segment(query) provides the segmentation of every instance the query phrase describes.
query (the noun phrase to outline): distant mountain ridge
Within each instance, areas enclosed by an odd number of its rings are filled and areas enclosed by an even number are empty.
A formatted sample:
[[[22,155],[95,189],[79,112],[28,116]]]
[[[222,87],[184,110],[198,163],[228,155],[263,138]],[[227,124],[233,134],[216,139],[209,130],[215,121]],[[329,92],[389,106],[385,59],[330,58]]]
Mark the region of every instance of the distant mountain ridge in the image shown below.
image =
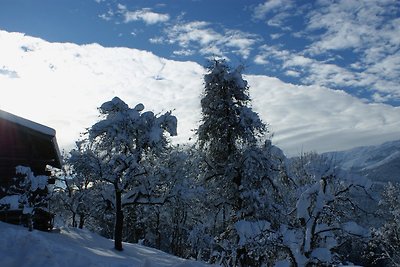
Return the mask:
[[[400,182],[400,140],[386,142],[380,145],[372,146],[359,147],[343,151],[322,153],[326,156],[332,159],[335,164],[345,170],[365,176],[373,181],[382,182]]]

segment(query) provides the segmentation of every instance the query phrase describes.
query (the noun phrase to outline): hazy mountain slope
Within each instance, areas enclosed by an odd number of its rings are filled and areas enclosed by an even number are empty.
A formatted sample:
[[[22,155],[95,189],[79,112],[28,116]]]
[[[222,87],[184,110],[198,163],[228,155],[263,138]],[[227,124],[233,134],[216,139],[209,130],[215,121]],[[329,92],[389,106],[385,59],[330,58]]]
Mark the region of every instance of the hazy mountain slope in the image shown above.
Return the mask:
[[[325,156],[331,157],[336,164],[349,171],[366,176],[374,181],[380,181],[384,182],[389,181],[400,181],[400,140],[387,142],[380,145],[374,146],[359,147],[350,150],[335,152],[324,153]]]

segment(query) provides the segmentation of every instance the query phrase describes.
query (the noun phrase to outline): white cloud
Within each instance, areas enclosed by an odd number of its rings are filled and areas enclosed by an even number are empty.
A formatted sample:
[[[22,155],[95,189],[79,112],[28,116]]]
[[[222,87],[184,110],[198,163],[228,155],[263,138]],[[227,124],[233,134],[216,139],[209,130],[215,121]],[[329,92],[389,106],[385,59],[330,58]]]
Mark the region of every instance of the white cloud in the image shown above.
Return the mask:
[[[266,23],[265,27],[274,26],[274,33],[269,35],[275,44],[284,33],[287,38],[294,38],[293,44],[288,40],[272,48],[265,44],[259,47],[259,53],[254,55],[255,47],[263,42],[263,37],[254,33],[231,29],[203,21],[183,21],[184,14],[176,18],[177,24],[165,23],[164,31],[157,36],[149,39],[149,43],[173,45],[172,56],[190,56],[198,54],[207,58],[212,57],[228,58],[239,57],[246,60],[250,58],[257,64],[262,65],[291,77],[297,77],[304,84],[312,84],[344,89],[358,90],[360,94],[370,90],[369,95],[382,95],[388,100],[390,95],[396,101],[400,100],[400,19],[397,15],[398,11],[397,0],[345,0],[331,1],[319,0],[312,3],[302,3],[291,0],[267,0],[252,6],[253,24],[262,20]],[[100,15],[105,21],[116,15],[122,15],[124,22],[141,20],[148,24],[152,24],[170,21],[169,15],[157,13],[148,8],[130,11],[125,5],[117,4],[117,11]],[[379,99],[376,97],[369,99],[373,101]],[[295,72],[303,74],[298,77]]]
[[[253,8],[253,12],[252,17],[255,21],[262,20],[266,19],[266,23],[268,26],[275,27],[287,32],[293,29],[287,25],[287,20],[293,17],[300,10],[294,9],[296,1],[290,0],[266,0],[265,2],[258,5]],[[276,39],[278,38],[283,34],[271,34],[271,39]]]
[[[254,61],[257,64],[261,65],[265,65],[269,64],[269,60],[268,62],[267,57],[265,54],[259,54],[255,56]]]
[[[138,10],[133,11],[129,11],[125,5],[118,4],[118,8],[120,13],[122,14],[124,18],[124,22],[127,23],[134,21],[138,21],[140,20],[149,25],[153,25],[154,24],[167,22],[170,18],[169,14],[163,14],[154,12],[149,8],[145,8]]]
[[[280,33],[276,33],[274,34],[270,34],[270,38],[273,40],[274,40],[278,39],[282,36],[284,35]]]
[[[301,55],[291,54],[290,57],[286,58],[283,65],[284,69],[286,67],[297,66],[301,66],[305,67],[314,62],[314,60]]]
[[[309,31],[324,29],[325,33],[320,36],[318,41],[312,44],[311,51],[316,52],[330,50],[339,50],[349,48],[359,50],[363,50],[368,46],[378,43],[384,44],[388,38],[382,39],[382,36],[386,35],[385,30],[381,28],[387,23],[384,17],[390,11],[386,11],[386,9],[390,10],[390,5],[394,3],[393,1],[370,1],[342,0],[335,3],[321,2],[320,6],[309,13],[308,25],[307,27]]]
[[[285,83],[277,79],[264,76],[247,76],[255,110],[260,114],[262,118],[271,124],[272,131],[275,133],[274,140],[277,145],[283,147],[286,152],[293,155],[306,151],[313,150],[321,152],[347,148],[369,144],[378,144],[387,140],[398,138],[398,130],[400,126],[400,122],[396,117],[400,115],[400,108],[395,108],[387,105],[377,104],[367,104],[356,98],[351,96],[344,92],[317,86],[301,86]]]
[[[267,0],[263,3],[258,5],[254,8],[254,12],[253,17],[256,19],[264,19],[267,14],[273,12],[285,10],[291,7],[292,5],[292,1],[290,0]]]
[[[190,56],[196,53],[195,52],[195,51],[188,49],[183,49],[179,50],[173,51],[173,54],[179,56]]]
[[[395,16],[396,12],[396,4],[398,7],[398,1],[394,0],[387,0],[383,1],[377,0],[366,1],[346,0],[342,0],[334,3],[321,1],[319,7],[308,14],[308,24],[307,29],[310,34],[315,30],[324,30],[324,34],[317,36],[313,36],[315,39],[306,52],[310,53],[310,56],[345,50],[347,49],[360,55],[358,60],[345,67],[357,66],[358,70],[349,75],[355,77],[356,80],[370,81],[369,83],[365,82],[358,82],[364,86],[366,86],[371,90],[375,90],[380,93],[391,94],[398,99],[400,98],[400,88],[398,85],[400,81],[400,57],[399,53],[400,45],[400,19]]]
[[[298,52],[282,49],[276,46],[263,45],[259,49],[260,51],[254,59],[254,63],[262,65],[271,65],[271,61],[282,70],[287,75],[292,76],[290,71],[294,68],[303,70],[299,80],[306,84],[312,84],[324,86],[328,86],[338,88],[347,88],[352,87],[361,90],[369,90],[373,92],[385,95],[389,95],[395,99],[400,99],[400,89],[399,85],[400,79],[400,54],[389,55],[377,62],[368,66],[361,62],[350,64],[348,68],[340,66],[326,60],[317,60],[311,55],[305,55],[305,52]],[[378,98],[372,98],[373,101]],[[391,98],[385,98],[387,101]]]
[[[287,12],[282,12],[280,13],[279,13],[274,16],[267,21],[267,25],[280,28],[283,30],[291,30],[291,27],[287,26],[285,26],[285,20],[293,15]]]
[[[240,55],[244,58],[247,59],[249,56],[251,52],[253,45],[259,41],[258,35],[243,32],[238,30],[227,30],[225,33],[224,39],[220,41],[222,44],[228,47],[236,48],[238,50],[233,50],[232,52]]]
[[[288,76],[296,77],[300,77],[301,73],[300,75],[300,72],[293,70],[288,70],[284,72],[286,73],[285,74]]]
[[[100,14],[98,17],[106,21],[108,21],[112,20],[113,16],[114,16],[114,12],[111,10],[110,10],[106,13]]]
[[[95,44],[78,46],[74,44],[52,43],[20,34],[0,31],[0,56],[3,68],[18,73],[18,78],[12,78],[7,75],[0,75],[0,87],[5,89],[0,92],[0,108],[57,129],[58,142],[62,148],[69,148],[78,138],[80,133],[98,120],[97,106],[117,95],[132,106],[142,101],[146,108],[158,112],[170,110],[178,117],[178,137],[175,142],[186,142],[192,135],[191,129],[196,128],[200,118],[200,96],[202,92],[204,69],[194,62],[179,62],[160,58],[148,52],[125,48],[106,48]],[[400,126],[400,109],[382,104],[367,104],[343,92],[317,86],[299,86],[285,83],[277,79],[264,76],[247,76],[254,108],[269,125],[275,134],[274,141],[288,153],[295,154],[309,150],[323,151],[348,148],[358,145],[376,144],[385,141],[397,139]],[[32,48],[26,52],[21,47],[23,46]]]
[[[388,100],[388,97],[386,97],[378,93],[374,93],[372,97],[375,100],[373,101],[380,103],[378,102],[382,102],[382,103]]]
[[[19,76],[17,72],[13,70],[11,70],[3,66],[4,67],[0,68],[0,75],[4,75],[10,78],[19,78]]]
[[[199,114],[186,111],[198,109],[199,103],[198,99],[202,85],[201,77],[203,68],[196,64],[169,61],[159,58],[148,52],[122,48],[104,48],[96,44],[80,46],[72,44],[51,44],[36,38],[26,37],[21,34],[13,34],[0,31],[0,56],[4,65],[18,72],[19,78],[15,80],[0,74],[0,86],[8,91],[2,90],[0,97],[0,108],[55,128],[60,145],[64,147],[72,145],[77,139],[80,133],[97,120],[97,107],[117,94],[131,105],[135,105],[139,102],[143,102],[148,109],[158,112],[175,109],[174,114],[179,117],[179,132],[181,140],[187,140],[191,134],[190,129],[199,118]],[[30,52],[25,52],[19,47],[23,45],[29,45],[36,48]],[[55,68],[49,67],[50,62]]]
[[[166,30],[168,35],[169,41],[171,43],[178,43],[182,47],[188,47],[190,43],[194,43],[199,45],[203,47],[222,39],[223,36],[211,28],[209,23],[202,21],[195,21],[184,24],[177,24]]]
[[[127,6],[119,3],[117,4],[117,8],[121,11],[127,11]]]
[[[253,58],[256,64],[263,64],[277,68],[287,75],[291,74],[290,70],[294,68],[302,70],[301,83],[312,84],[342,88],[352,87],[352,90],[358,90],[362,93],[368,89],[374,95],[386,96],[382,98],[374,97],[370,99],[374,101],[385,99],[390,100],[388,96],[395,100],[400,100],[400,19],[398,15],[398,0],[371,0],[367,1],[349,0],[330,1],[320,0],[312,4],[301,4],[289,1],[271,0],[255,7],[253,17],[259,19],[265,19],[268,26],[278,27],[285,32],[290,31],[291,36],[299,39],[300,43],[306,41],[310,44],[306,45],[290,46],[291,50],[287,49],[287,44],[271,47],[264,45],[260,47],[260,53]],[[292,32],[291,25],[297,28],[297,32]]]
[[[165,42],[163,41],[165,41],[163,37],[159,36],[155,37],[151,38],[150,37],[149,42],[155,44],[161,44]]]
[[[221,33],[214,29],[212,24],[204,21],[192,21],[187,23],[179,23],[166,29],[165,30],[167,42],[171,44],[176,44],[183,48],[192,50],[197,49],[202,55],[223,57],[228,53],[233,53],[241,56],[246,59],[250,54],[254,46],[260,39],[258,35],[244,32],[239,30],[223,29]]]

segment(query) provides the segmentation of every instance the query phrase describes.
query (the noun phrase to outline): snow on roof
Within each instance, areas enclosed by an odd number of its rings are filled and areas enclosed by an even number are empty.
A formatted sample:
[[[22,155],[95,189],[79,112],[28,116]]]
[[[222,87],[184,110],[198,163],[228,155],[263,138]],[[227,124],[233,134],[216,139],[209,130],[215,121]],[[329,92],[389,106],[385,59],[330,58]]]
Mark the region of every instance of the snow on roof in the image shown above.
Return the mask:
[[[17,124],[28,128],[46,135],[49,135],[54,137],[56,135],[56,131],[53,129],[49,127],[43,125],[15,115],[2,110],[0,110],[0,119],[3,119]]]

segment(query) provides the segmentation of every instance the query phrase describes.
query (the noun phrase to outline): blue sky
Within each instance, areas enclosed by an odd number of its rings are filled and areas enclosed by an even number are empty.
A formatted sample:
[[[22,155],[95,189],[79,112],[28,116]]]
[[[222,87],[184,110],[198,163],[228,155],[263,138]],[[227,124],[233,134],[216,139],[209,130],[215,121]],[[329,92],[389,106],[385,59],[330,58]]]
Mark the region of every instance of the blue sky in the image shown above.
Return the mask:
[[[319,85],[342,90],[366,102],[378,102],[396,106],[400,106],[400,2],[396,0],[377,0],[305,1],[283,0],[254,1],[210,0],[175,0],[171,1],[77,0],[1,0],[0,5],[0,30],[21,32],[53,42],[70,42],[79,44],[98,43],[107,47],[127,47],[151,51],[158,56],[181,61],[194,61],[204,65],[209,57],[225,57],[234,65],[243,63],[246,67],[246,73],[277,77],[283,81],[300,85]]]

